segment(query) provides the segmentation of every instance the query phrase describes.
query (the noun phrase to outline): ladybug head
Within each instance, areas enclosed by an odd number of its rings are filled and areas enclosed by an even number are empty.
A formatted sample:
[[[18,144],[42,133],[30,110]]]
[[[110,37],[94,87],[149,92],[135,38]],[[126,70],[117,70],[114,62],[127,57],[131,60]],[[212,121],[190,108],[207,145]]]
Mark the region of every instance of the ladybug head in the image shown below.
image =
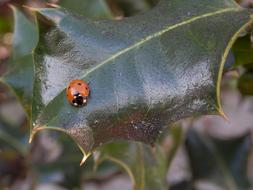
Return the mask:
[[[74,95],[74,100],[73,98],[72,104],[77,107],[80,107],[86,105],[87,101],[87,98],[83,96],[79,93],[78,93]]]

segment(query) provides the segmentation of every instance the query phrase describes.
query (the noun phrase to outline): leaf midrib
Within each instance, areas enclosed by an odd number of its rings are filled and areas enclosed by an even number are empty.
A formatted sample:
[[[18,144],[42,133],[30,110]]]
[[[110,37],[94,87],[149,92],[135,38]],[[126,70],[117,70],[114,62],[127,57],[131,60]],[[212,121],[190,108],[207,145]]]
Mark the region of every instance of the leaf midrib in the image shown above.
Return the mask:
[[[98,69],[104,65],[111,62],[113,60],[117,58],[131,50],[136,48],[149,41],[162,35],[167,32],[168,32],[177,28],[191,23],[200,19],[209,17],[224,13],[229,12],[234,12],[239,11],[244,9],[240,8],[236,7],[238,8],[229,8],[220,10],[213,12],[208,13],[198,16],[192,18],[182,22],[175,24],[164,29],[146,37],[142,39],[136,43],[116,53],[109,58],[105,60],[91,69],[84,73],[80,78],[84,79],[85,77],[94,71]]]

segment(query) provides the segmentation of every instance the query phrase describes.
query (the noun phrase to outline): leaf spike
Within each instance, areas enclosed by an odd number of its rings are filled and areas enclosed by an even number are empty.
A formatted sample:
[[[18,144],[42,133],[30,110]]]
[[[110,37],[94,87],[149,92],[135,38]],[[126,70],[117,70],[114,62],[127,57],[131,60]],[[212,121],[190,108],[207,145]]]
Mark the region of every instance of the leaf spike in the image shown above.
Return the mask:
[[[15,10],[15,6],[11,4],[8,4],[8,7],[13,10]]]
[[[29,140],[29,144],[31,144],[34,138],[36,131],[32,130],[32,132],[30,134]]]
[[[30,11],[35,12],[39,10],[38,8],[32,7],[26,5],[22,5],[22,7],[28,9]]]
[[[80,163],[80,166],[82,166],[90,155],[90,153],[88,154],[84,154],[82,159]]]
[[[60,6],[56,4],[52,3],[47,3],[45,4],[51,8],[60,8]]]
[[[226,115],[222,109],[219,109],[218,111],[220,116],[224,119],[225,119],[225,121],[229,122],[227,123],[231,123],[231,122],[227,115]]]
[[[31,130],[29,139],[29,143],[31,144],[34,138],[34,137],[38,131],[45,129],[44,127],[38,126],[40,127],[36,127]]]

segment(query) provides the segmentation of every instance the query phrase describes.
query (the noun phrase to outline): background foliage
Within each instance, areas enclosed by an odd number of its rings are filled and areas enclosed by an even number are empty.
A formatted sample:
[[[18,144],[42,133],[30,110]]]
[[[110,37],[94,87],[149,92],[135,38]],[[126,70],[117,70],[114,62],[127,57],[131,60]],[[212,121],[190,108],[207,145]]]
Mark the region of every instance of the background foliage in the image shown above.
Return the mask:
[[[186,119],[167,128],[158,140],[152,147],[134,142],[117,142],[105,145],[97,150],[93,156],[89,158],[83,167],[79,167],[81,153],[72,140],[66,136],[59,133],[46,131],[36,136],[33,143],[29,145],[29,121],[25,118],[31,114],[32,88],[26,88],[27,83],[32,83],[33,64],[32,50],[38,40],[37,29],[34,24],[33,17],[22,5],[37,7],[44,7],[53,6],[46,3],[56,3],[70,11],[95,19],[120,19],[138,14],[150,10],[158,2],[153,0],[140,1],[124,0],[113,1],[91,0],[71,2],[66,0],[56,1],[0,1],[0,38],[1,42],[0,49],[0,72],[4,79],[19,93],[20,100],[24,107],[24,111],[8,86],[1,84],[0,90],[0,190],[9,187],[13,189],[118,189],[131,189],[132,183],[134,189],[235,189],[252,189],[253,178],[252,167],[252,110],[253,78],[252,67],[253,63],[252,34],[250,30],[243,33],[235,43],[229,55],[226,63],[222,86],[222,98],[225,112],[231,122],[228,123],[217,116],[205,116]],[[252,6],[250,1],[237,2],[246,7]],[[8,7],[9,2],[16,7]],[[2,75],[8,70],[9,75]]]

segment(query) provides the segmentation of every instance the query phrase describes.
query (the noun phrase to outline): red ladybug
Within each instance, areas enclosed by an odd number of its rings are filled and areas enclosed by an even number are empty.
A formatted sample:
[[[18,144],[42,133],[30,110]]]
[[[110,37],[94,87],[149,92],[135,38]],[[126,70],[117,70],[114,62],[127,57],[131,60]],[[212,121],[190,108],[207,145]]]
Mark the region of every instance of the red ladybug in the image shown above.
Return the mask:
[[[72,104],[74,106],[79,107],[83,106],[87,104],[87,100],[90,93],[90,90],[88,84],[82,80],[74,80],[70,82],[66,90],[67,98],[71,105]]]

